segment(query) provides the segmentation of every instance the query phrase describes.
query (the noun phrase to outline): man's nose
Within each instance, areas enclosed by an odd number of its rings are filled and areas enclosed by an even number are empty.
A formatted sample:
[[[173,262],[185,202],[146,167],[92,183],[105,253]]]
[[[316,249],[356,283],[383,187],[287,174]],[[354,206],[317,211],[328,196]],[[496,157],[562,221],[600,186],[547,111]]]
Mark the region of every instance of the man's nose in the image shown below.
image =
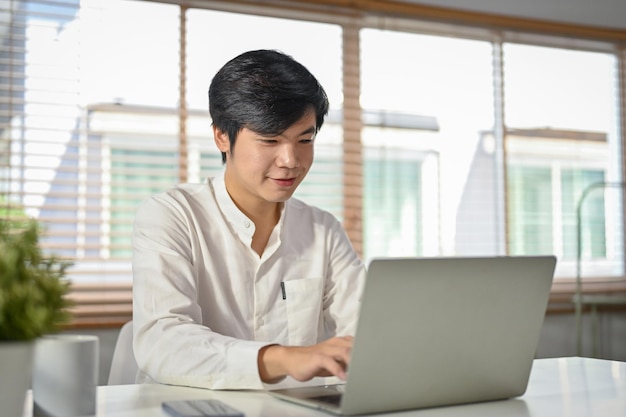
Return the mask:
[[[297,145],[292,143],[283,143],[279,148],[279,153],[277,159],[277,164],[281,167],[289,168],[293,168],[298,167],[300,163],[297,150]]]

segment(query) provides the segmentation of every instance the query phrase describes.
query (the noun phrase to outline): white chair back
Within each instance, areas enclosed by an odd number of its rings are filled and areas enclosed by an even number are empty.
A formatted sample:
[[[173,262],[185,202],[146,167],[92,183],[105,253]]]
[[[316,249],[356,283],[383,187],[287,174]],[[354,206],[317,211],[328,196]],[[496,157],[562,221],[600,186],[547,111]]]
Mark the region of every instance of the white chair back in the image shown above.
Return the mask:
[[[133,329],[132,320],[123,325],[119,333],[114,350],[108,381],[108,385],[115,385],[134,384],[138,369],[133,350]]]

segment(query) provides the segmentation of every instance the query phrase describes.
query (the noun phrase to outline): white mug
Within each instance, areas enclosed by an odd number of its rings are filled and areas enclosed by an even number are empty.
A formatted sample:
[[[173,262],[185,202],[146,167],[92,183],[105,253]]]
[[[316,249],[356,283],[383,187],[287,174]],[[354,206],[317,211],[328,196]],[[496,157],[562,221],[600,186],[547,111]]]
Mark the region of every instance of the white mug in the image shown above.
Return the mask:
[[[97,336],[87,335],[57,334],[44,336],[36,341],[33,374],[33,408],[35,416],[50,417],[64,417],[87,416],[96,415],[96,390],[98,383],[99,355],[99,340]]]

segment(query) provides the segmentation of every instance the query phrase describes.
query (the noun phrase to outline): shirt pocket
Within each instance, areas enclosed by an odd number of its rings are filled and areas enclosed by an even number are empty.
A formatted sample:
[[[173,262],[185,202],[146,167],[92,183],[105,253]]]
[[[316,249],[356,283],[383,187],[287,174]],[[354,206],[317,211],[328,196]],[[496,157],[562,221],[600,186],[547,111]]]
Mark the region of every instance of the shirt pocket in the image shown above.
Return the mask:
[[[288,336],[289,344],[296,346],[310,345],[318,342],[318,330],[320,326],[322,302],[323,290],[323,282],[322,278],[309,278],[303,279],[284,281],[285,299],[287,307],[287,316]]]

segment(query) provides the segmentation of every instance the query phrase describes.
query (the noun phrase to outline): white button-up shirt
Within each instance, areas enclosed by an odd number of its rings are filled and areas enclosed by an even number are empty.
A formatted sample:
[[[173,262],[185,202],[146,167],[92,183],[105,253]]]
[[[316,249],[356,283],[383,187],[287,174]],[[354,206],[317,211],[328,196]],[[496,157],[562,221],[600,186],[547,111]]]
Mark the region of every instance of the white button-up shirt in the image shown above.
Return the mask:
[[[332,336],[354,334],[360,297],[366,269],[353,249],[340,223],[329,213],[292,198],[285,203],[280,220],[273,231],[261,257],[251,247],[255,226],[235,205],[226,191],[224,179],[220,176],[199,185],[180,185],[146,200],[137,211],[133,239],[133,293],[134,353],[140,369],[137,381],[193,386],[215,389],[259,389],[264,387],[258,373],[257,355],[260,348],[273,343],[295,346],[315,344]]]

